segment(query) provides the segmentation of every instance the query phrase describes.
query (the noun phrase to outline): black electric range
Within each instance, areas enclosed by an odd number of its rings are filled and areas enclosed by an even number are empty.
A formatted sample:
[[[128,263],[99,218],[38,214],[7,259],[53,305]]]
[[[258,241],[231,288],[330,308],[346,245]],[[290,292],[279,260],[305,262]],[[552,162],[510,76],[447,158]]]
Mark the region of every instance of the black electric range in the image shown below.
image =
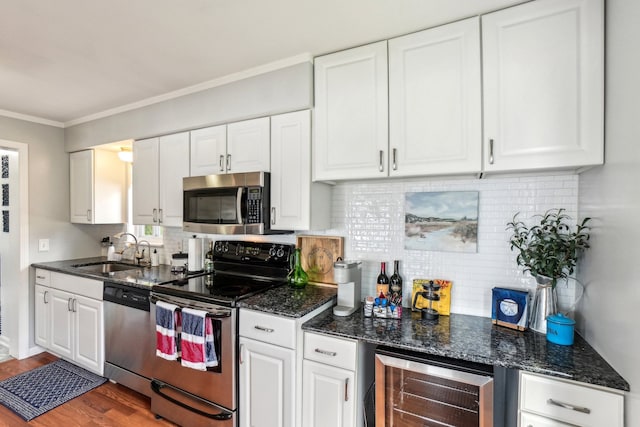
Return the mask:
[[[212,273],[166,284],[153,286],[154,292],[210,303],[231,307],[235,307],[240,300],[281,285],[285,284],[290,267],[289,260],[294,248],[292,244],[239,241],[215,241],[213,262],[214,272]]]

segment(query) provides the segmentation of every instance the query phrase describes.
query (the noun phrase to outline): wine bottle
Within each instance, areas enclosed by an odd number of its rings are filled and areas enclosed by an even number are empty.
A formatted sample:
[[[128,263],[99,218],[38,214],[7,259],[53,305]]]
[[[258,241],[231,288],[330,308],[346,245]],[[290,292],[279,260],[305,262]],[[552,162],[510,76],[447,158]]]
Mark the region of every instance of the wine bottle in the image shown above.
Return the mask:
[[[399,273],[399,260],[394,260],[394,271],[390,279],[390,299],[393,304],[398,305],[402,305],[402,294],[403,280]]]
[[[376,295],[381,297],[383,296],[388,299],[389,295],[389,278],[386,274],[386,263],[381,261],[381,267],[380,274],[377,276]]]
[[[205,255],[204,267],[206,272],[212,272],[213,270],[213,241],[210,241],[209,245],[209,249]]]

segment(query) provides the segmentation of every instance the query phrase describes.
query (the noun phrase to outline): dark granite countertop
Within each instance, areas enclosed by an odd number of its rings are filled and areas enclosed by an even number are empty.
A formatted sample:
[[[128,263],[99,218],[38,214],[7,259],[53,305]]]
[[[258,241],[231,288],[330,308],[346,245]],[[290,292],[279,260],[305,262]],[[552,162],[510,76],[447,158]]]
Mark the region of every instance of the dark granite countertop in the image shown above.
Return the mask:
[[[333,286],[326,286],[309,284],[300,290],[287,285],[281,286],[240,301],[238,305],[242,308],[246,308],[292,318],[300,318],[327,303],[337,299],[337,288]]]
[[[547,342],[546,336],[529,330],[522,332],[494,325],[489,318],[457,314],[442,316],[436,321],[421,320],[419,313],[412,313],[406,308],[401,319],[366,318],[362,309],[347,317],[335,317],[331,310],[327,310],[302,325],[303,330],[365,341],[371,343],[402,349],[533,372],[621,390],[629,391],[629,384],[577,333],[572,346],[563,346]]]
[[[40,268],[52,271],[84,277],[97,280],[114,282],[140,288],[148,288],[157,284],[167,283],[178,281],[197,276],[198,274],[193,275],[179,274],[172,273],[170,265],[160,265],[156,267],[135,268],[131,270],[119,271],[107,274],[97,274],[83,271],[73,266],[78,265],[95,263],[108,261],[106,257],[91,257],[78,259],[38,263],[31,264],[35,268]]]

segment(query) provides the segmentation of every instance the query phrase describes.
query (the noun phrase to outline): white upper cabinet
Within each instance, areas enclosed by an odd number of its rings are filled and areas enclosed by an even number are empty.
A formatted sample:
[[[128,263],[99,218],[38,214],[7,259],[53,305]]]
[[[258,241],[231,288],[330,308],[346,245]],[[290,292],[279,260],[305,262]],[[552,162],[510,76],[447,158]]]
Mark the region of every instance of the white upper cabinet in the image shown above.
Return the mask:
[[[469,19],[389,40],[389,123],[390,141],[389,176],[407,176],[480,172],[482,151],[481,100],[480,28],[478,16]]]
[[[105,150],[87,150],[70,153],[70,219],[71,223],[96,224],[125,223],[126,165],[118,157],[116,152]]]
[[[189,133],[185,132],[176,134],[136,141],[133,145],[134,160],[132,174],[133,223],[178,227],[182,226],[182,208],[183,204],[182,181],[183,177],[189,176],[189,162],[190,158]]]
[[[271,159],[272,163],[271,180],[271,229],[278,230],[304,230],[327,229],[330,224],[330,187],[324,183],[311,183],[311,119],[309,110],[305,110],[271,117]]]
[[[225,173],[226,168],[226,149],[227,129],[227,125],[222,125],[195,130],[190,132],[191,139],[190,144],[191,149],[190,176],[200,176]]]
[[[488,172],[581,167],[603,163],[604,77],[604,0],[538,0],[482,16],[484,108],[484,170]]]
[[[269,172],[271,168],[270,159],[270,117],[263,117],[261,118],[227,124],[227,137],[225,171],[227,173],[253,172],[260,171]]]
[[[387,176],[388,146],[387,42],[384,41],[315,58],[315,135],[313,147],[314,180],[353,179]]]

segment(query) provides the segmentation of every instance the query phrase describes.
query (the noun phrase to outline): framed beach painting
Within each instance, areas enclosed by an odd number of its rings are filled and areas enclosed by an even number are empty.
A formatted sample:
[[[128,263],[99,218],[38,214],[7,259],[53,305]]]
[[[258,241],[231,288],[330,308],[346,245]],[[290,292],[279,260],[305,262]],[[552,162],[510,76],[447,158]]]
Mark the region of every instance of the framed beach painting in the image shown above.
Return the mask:
[[[405,249],[414,250],[459,252],[472,253],[477,252],[478,209],[479,193],[475,191],[449,191],[447,192],[411,192],[405,194]]]

